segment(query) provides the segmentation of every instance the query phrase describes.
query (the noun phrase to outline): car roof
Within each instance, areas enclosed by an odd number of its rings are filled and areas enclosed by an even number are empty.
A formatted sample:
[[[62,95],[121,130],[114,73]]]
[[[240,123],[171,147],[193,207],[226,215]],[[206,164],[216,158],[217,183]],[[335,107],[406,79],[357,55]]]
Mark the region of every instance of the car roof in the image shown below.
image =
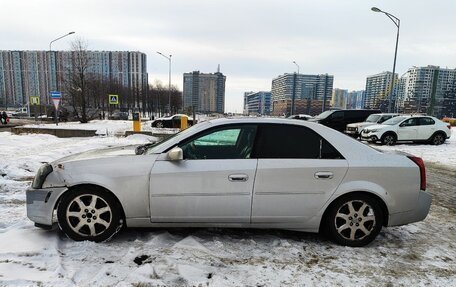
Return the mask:
[[[365,160],[365,154],[380,153],[370,147],[335,130],[315,122],[304,121],[297,119],[263,117],[259,118],[243,117],[237,117],[235,118],[224,118],[212,119],[197,124],[192,127],[190,134],[186,133],[180,136],[178,135],[161,147],[162,151],[169,149],[185,138],[190,137],[200,132],[213,127],[220,127],[224,125],[249,124],[278,124],[303,126],[312,129],[325,139],[329,141],[346,159],[349,158],[352,160]],[[359,151],[365,151],[365,153],[361,152],[353,152],[354,148]]]

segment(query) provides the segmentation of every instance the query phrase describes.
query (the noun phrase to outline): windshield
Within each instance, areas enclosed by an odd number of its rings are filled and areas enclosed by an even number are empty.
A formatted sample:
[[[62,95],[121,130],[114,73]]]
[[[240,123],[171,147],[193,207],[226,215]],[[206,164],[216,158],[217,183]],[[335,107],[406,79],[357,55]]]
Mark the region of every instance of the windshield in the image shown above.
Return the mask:
[[[373,115],[371,115],[367,118],[365,122],[375,123],[380,119],[381,115],[371,114]]]
[[[399,117],[395,117],[388,120],[382,123],[382,124],[387,125],[395,125],[407,118],[408,117],[401,116],[397,116]]]
[[[327,117],[335,111],[330,110],[328,111],[326,111],[322,113],[315,117],[317,119],[323,119]]]
[[[169,141],[179,135],[185,135],[191,132],[196,125],[184,130],[183,130],[168,137],[162,141],[157,142],[157,143],[149,147],[145,153],[146,154],[153,154],[159,152],[157,151],[161,149],[161,146]]]

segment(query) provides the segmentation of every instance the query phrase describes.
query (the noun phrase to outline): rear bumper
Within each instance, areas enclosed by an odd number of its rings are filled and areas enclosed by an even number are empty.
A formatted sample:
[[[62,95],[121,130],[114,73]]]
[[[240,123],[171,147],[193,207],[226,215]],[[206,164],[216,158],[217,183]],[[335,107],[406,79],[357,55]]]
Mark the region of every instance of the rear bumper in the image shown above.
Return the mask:
[[[39,224],[48,226],[52,225],[53,221],[53,211],[57,201],[62,194],[67,190],[67,187],[61,187],[57,188],[35,189],[31,188],[27,189],[26,194],[27,217],[34,222]]]
[[[424,191],[420,191],[418,198],[417,204],[416,208],[410,211],[392,214],[390,214],[388,222],[388,226],[397,226],[420,221],[424,220],[427,216],[429,212],[432,201],[432,196],[428,193]]]

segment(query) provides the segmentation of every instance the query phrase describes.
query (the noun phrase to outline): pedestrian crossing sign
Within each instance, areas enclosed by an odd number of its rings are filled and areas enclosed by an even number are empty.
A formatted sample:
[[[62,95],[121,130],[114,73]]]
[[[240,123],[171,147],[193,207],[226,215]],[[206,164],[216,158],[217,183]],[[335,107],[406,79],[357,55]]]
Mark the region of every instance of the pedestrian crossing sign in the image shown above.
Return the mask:
[[[30,105],[40,105],[40,97],[38,96],[30,96]]]
[[[108,95],[109,100],[109,104],[114,105],[115,105],[119,104],[118,95]]]

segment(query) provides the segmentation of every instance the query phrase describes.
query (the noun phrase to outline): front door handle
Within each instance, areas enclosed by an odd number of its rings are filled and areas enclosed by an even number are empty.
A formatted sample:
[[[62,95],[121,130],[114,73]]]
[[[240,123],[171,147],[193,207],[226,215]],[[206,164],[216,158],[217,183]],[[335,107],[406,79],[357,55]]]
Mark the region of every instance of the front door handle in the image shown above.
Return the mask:
[[[248,175],[244,174],[232,174],[228,176],[229,181],[235,182],[233,181],[240,182],[246,182],[248,179],[249,178]]]
[[[333,173],[331,172],[322,171],[320,172],[316,172],[314,176],[315,176],[316,179],[329,179],[333,178]]]

